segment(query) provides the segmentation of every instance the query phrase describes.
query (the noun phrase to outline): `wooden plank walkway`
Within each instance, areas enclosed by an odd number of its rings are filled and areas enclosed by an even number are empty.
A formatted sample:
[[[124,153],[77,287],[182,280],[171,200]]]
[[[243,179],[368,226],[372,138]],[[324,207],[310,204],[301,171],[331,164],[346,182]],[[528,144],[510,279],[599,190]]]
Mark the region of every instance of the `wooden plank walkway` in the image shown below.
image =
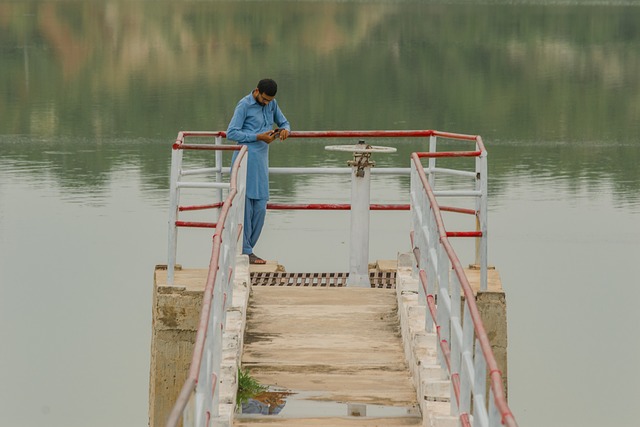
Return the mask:
[[[252,288],[247,314],[242,365],[257,380],[262,384],[293,393],[281,399],[278,415],[262,415],[250,414],[236,415],[234,426],[270,425],[275,426],[378,426],[422,425],[422,419],[416,400],[416,394],[405,360],[397,315],[397,303],[395,289],[338,288],[328,287],[257,287]]]

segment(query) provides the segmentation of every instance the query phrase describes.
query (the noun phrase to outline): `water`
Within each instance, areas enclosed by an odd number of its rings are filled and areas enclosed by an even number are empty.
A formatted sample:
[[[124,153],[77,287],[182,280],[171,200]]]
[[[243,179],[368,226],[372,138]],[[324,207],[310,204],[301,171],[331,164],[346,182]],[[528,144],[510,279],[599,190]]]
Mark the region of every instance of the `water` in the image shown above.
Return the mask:
[[[225,130],[236,102],[265,75],[279,82],[278,100],[295,130],[381,129],[436,129],[481,135],[489,150],[490,260],[500,271],[508,302],[510,404],[521,426],[636,426],[635,402],[640,398],[640,341],[633,329],[640,319],[636,306],[640,295],[634,268],[640,253],[640,8],[633,2],[536,2],[472,4],[453,2],[92,2],[0,2],[0,385],[0,426],[138,426],[147,424],[152,272],[155,264],[166,263],[168,173],[171,145],[179,130]],[[285,265],[288,271],[346,271],[348,247],[347,212],[270,212],[257,253]],[[277,177],[272,180],[273,201],[348,202],[346,177]],[[377,212],[372,214],[371,259],[389,259],[409,248],[407,212]],[[337,141],[291,140],[272,146],[271,163],[278,166],[345,166],[345,156],[323,150]],[[203,267],[209,259],[210,235],[200,230],[180,230],[179,263]],[[406,178],[375,179],[373,202],[406,203]],[[395,146],[399,152],[376,159],[380,165],[406,167],[414,145],[407,141],[370,141]]]
[[[326,392],[298,392],[287,390],[282,390],[270,387],[268,391],[263,392],[258,395],[248,399],[247,402],[242,403],[241,418],[254,418],[266,415],[278,416],[280,418],[323,417],[420,417],[420,408],[414,405],[405,407],[332,401],[327,400]]]

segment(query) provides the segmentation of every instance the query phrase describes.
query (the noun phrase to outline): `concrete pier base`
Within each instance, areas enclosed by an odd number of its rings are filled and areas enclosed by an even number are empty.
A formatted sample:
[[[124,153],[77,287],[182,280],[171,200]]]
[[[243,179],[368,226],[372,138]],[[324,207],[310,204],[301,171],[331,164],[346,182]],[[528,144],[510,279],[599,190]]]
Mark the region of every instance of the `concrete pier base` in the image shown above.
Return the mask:
[[[176,268],[174,286],[167,286],[167,273],[166,266],[156,266],[154,274],[150,379],[149,402],[149,427],[163,427],[180,391],[189,371],[202,303],[202,298],[207,275],[207,269],[188,269]],[[237,260],[232,302],[227,311],[227,323],[223,339],[223,353],[220,392],[220,401],[218,425],[227,426],[233,424],[237,386],[237,374],[243,343],[246,309],[250,291],[248,257],[239,255]]]
[[[166,286],[166,267],[158,266],[154,273],[153,314],[149,407],[150,427],[163,427],[188,373],[202,301],[202,295],[207,273],[204,269],[176,270],[174,286]],[[400,355],[404,352],[407,368],[407,377],[413,385],[422,415],[422,427],[457,427],[458,420],[450,415],[450,394],[449,381],[436,360],[438,342],[435,334],[425,333],[426,308],[418,304],[418,281],[410,276],[414,260],[412,254],[400,254],[397,261],[378,261],[374,267],[381,271],[396,271],[396,287],[392,305],[384,312],[396,319],[402,337]],[[232,304],[227,313],[227,325],[224,337],[223,371],[221,376],[220,417],[215,424],[223,426],[234,426],[234,413],[237,388],[237,373],[243,351],[248,302],[251,289],[247,256],[238,256]],[[479,270],[470,267],[466,272],[476,295],[476,300],[496,358],[503,377],[505,393],[507,389],[507,334],[506,301],[497,270],[489,270],[488,291],[479,291]],[[295,349],[297,341],[281,341],[281,347],[286,347],[289,355],[300,354]],[[273,271],[280,271],[284,268],[271,261],[267,266],[251,266],[252,270],[269,268]],[[369,346],[365,345],[360,357],[380,356]],[[327,363],[325,352],[318,350],[313,353],[320,358],[315,363],[321,365]],[[321,321],[325,328],[334,317],[325,312]],[[274,420],[284,425],[301,425],[298,420]],[[270,323],[282,323],[281,315],[275,314],[268,318]],[[342,419],[343,425],[356,425],[356,419]],[[351,358],[355,352],[345,348],[346,353],[334,352]],[[415,425],[416,419],[405,418],[399,422]],[[321,381],[326,381],[326,375],[319,375],[314,387]],[[349,292],[368,291],[363,289],[345,289],[344,295]],[[364,330],[372,321],[363,321],[359,324]],[[313,379],[308,370],[300,379]],[[256,357],[254,363],[264,363],[264,356]],[[301,310],[298,316],[309,316],[308,310]],[[382,299],[383,292],[373,289],[375,295]],[[317,425],[326,425],[327,419],[320,418]],[[315,290],[293,288],[297,293]],[[348,345],[358,341],[354,338],[345,341]],[[268,384],[283,380],[270,378]],[[296,321],[290,319],[286,325],[295,325]],[[301,332],[296,339],[300,340],[306,335]],[[340,392],[341,387],[338,381],[335,392]],[[241,425],[248,425],[248,420],[243,420]],[[344,322],[350,321],[345,313]],[[378,315],[377,320],[388,316]],[[358,311],[353,306],[349,311]]]
[[[418,304],[418,278],[412,278],[413,254],[399,254],[396,281],[396,291],[398,299],[398,314],[406,358],[424,418],[423,425],[430,427],[451,427],[458,426],[458,419],[450,416],[450,404],[451,394],[449,380],[437,361],[437,350],[438,342],[436,333],[427,333],[425,329],[426,306]],[[497,270],[493,269],[489,270],[488,291],[479,291],[480,283],[479,271],[471,267],[465,271],[476,294],[476,301],[491,343],[499,368],[503,374],[503,384],[506,394],[507,388],[507,332],[505,296]]]

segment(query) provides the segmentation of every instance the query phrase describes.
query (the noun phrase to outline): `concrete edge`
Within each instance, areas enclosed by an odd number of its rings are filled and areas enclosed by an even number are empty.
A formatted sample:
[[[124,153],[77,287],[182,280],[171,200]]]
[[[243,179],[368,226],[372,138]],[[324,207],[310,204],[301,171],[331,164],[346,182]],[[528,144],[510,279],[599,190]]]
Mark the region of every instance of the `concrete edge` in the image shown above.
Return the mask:
[[[422,425],[426,427],[442,427],[457,426],[457,419],[450,415],[450,392],[448,376],[439,366],[437,360],[437,337],[435,333],[426,333],[425,326],[426,307],[418,304],[418,279],[412,277],[413,263],[413,253],[398,254],[396,282],[396,293],[398,308],[398,315],[403,343],[405,358],[411,374],[423,420]],[[223,363],[220,381],[219,426],[232,426],[235,418],[235,403],[237,392],[237,374],[241,364],[247,308],[251,290],[248,256],[237,255],[232,304],[227,310],[227,323],[223,341]]]
[[[457,426],[457,418],[450,416],[450,385],[447,374],[439,365],[437,361],[437,334],[426,332],[425,327],[426,306],[418,304],[418,279],[413,277],[414,258],[412,253],[398,254],[398,260],[396,280],[396,292],[398,307],[398,314],[404,350],[405,357],[417,395],[417,401],[421,409],[424,427],[442,427]]]
[[[238,381],[238,371],[241,362],[247,309],[251,288],[248,257],[244,255],[237,255],[233,287],[232,305],[227,309],[226,326],[223,338],[223,351],[220,384],[218,426],[232,426],[234,421]]]

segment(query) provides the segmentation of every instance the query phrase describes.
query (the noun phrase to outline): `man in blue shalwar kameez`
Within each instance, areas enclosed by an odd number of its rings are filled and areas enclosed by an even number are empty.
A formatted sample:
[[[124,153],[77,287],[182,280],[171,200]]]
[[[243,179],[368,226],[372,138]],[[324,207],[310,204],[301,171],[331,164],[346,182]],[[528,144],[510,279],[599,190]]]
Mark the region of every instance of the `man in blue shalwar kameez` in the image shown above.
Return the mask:
[[[269,198],[269,182],[268,159],[269,144],[279,137],[280,141],[286,140],[290,133],[290,125],[275,100],[277,85],[273,79],[263,79],[258,82],[257,88],[239,101],[237,105],[227,130],[227,139],[248,147],[248,153],[245,212],[244,219],[243,253],[249,256],[250,264],[263,264],[267,262],[253,253],[253,249],[257,242],[262,230],[265,219],[267,202]],[[274,131],[274,124],[278,127],[279,131]]]

